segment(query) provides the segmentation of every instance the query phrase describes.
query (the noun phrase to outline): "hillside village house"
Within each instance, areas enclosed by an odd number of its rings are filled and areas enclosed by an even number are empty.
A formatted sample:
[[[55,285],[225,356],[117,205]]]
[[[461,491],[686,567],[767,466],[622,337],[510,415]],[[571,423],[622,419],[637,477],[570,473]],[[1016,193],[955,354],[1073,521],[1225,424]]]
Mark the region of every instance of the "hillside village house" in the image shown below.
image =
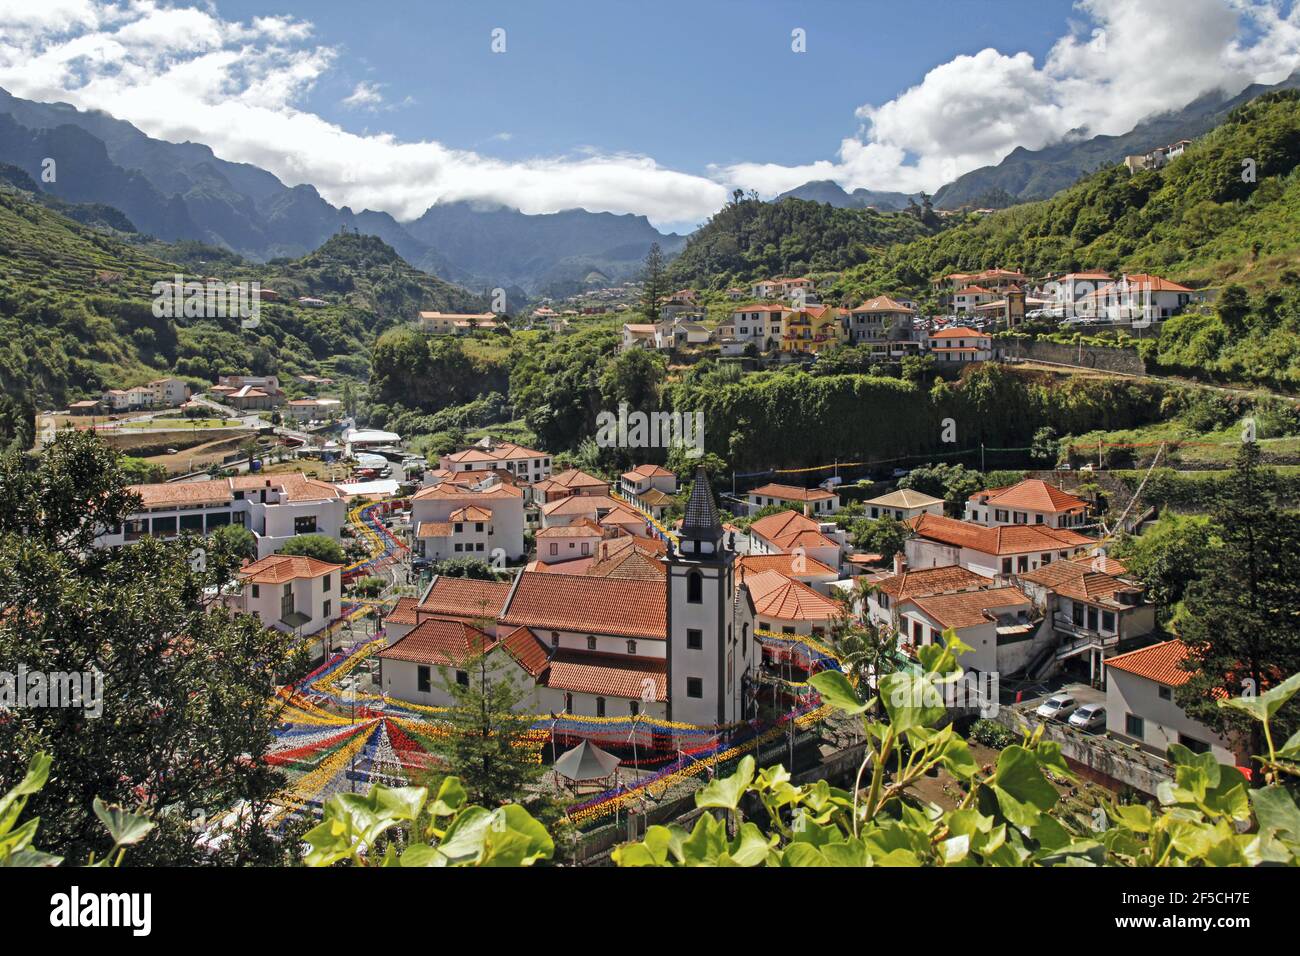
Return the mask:
[[[644,464],[620,475],[620,494],[632,501],[636,506],[657,518],[661,517],[674,501],[672,497],[677,491],[677,478],[674,473],[658,465]]]
[[[1032,597],[1061,641],[1057,662],[1088,654],[1091,676],[1096,679],[1100,663],[1124,644],[1154,633],[1157,626],[1155,606],[1144,599],[1144,589],[1140,583],[1128,576],[1121,565],[1103,556],[1086,556],[1056,562],[1016,576],[1017,582]]]
[[[294,422],[321,421],[327,420],[332,416],[341,414],[342,404],[339,399],[327,398],[302,398],[288,401],[283,408],[283,415]]]
[[[814,516],[834,514],[840,508],[840,499],[837,493],[821,488],[804,489],[800,487],[774,483],[770,483],[748,491],[747,497],[750,510],[754,511],[770,505],[784,505],[796,507],[806,514]]]
[[[748,590],[753,609],[756,629],[763,632],[821,637],[825,635],[841,612],[841,605],[804,583],[775,570],[753,570],[741,565],[738,571],[740,584]]]
[[[693,315],[680,315],[662,320],[655,324],[655,347],[660,350],[670,350],[686,345],[704,345],[712,340],[712,332],[699,321],[700,316]]]
[[[1039,631],[1041,615],[1036,614],[1032,599],[1012,585],[904,598],[897,603],[900,637],[913,648],[933,643],[942,643],[944,630],[952,629],[958,638],[972,649],[961,656],[962,669],[977,672],[1015,673],[1023,668],[1031,656],[1031,648]]]
[[[620,350],[624,352],[634,348],[656,349],[656,328],[654,324],[639,323],[623,324]]]
[[[945,328],[929,335],[928,343],[929,351],[938,363],[965,363],[991,360],[993,356],[992,337],[965,326]]]
[[[737,307],[732,313],[729,321],[718,328],[718,334],[745,344],[753,343],[759,351],[768,351],[778,346],[785,334],[785,319],[792,311],[778,304],[765,304],[755,303]]]
[[[926,513],[943,516],[945,500],[911,489],[898,489],[884,495],[864,501],[865,514],[872,519],[890,517],[898,521],[905,521]]]
[[[314,634],[326,627],[339,616],[342,596],[341,574],[343,566],[304,556],[274,554],[245,565],[238,573],[240,588],[238,610],[257,615],[265,626],[306,636]]]
[[[861,611],[870,621],[880,627],[898,632],[902,625],[898,612],[899,602],[909,598],[949,594],[983,589],[993,586],[993,580],[955,565],[942,566],[912,571],[906,567],[901,554],[895,556],[893,572],[874,577],[875,590],[867,596],[866,608]]]
[[[523,570],[509,583],[435,577],[418,602],[404,599],[385,622],[389,646],[381,655],[381,679],[386,694],[419,703],[436,703],[440,680],[463,680],[457,671],[481,652],[489,663],[521,682],[528,692],[518,706],[523,712],[608,716],[645,715],[696,724],[721,724],[745,719],[752,714],[749,690],[757,664],[753,608],[748,589],[736,582],[734,551],[728,548],[706,475],[698,472],[682,524],[679,547],[658,559],[659,572],[644,566],[649,579]]]
[[[838,571],[846,548],[846,534],[831,522],[818,522],[798,512],[791,510],[763,517],[752,522],[748,530],[750,545],[749,553],[755,555],[794,554],[810,558]]]
[[[1007,525],[1045,525],[1050,528],[1078,528],[1089,524],[1088,502],[1040,479],[1026,479],[1012,486],[982,490],[969,496],[963,517],[965,521],[986,526]]]
[[[782,554],[750,555],[739,557],[737,567],[747,573],[757,573],[765,571],[774,571],[788,578],[806,585],[824,596],[834,597],[832,585],[840,579],[839,573],[833,568],[805,554]]]
[[[844,313],[849,343],[856,344],[870,344],[873,356],[883,359],[898,359],[905,355],[919,353],[921,344],[914,334],[913,321],[916,316],[916,311],[905,304],[887,296],[877,296]]]
[[[443,335],[461,335],[479,331],[491,331],[503,324],[496,314],[489,312],[475,314],[445,313],[437,311],[421,311],[418,315],[418,325],[421,330],[432,334]]]
[[[952,295],[952,311],[957,314],[974,314],[977,308],[994,301],[999,297],[995,291],[980,286],[972,285],[956,290]]]
[[[1190,288],[1150,274],[1126,274],[1116,281],[1102,287],[1080,299],[1081,307],[1088,313],[1110,322],[1148,322],[1166,319],[1176,314],[1191,302],[1196,293]]]
[[[300,534],[322,534],[338,541],[346,515],[346,499],[336,486],[298,474],[269,476],[249,475],[205,481],[134,485],[130,489],[141,497],[141,509],[127,518],[124,523],[95,541],[100,548],[127,545],[147,536],[171,539],[185,533],[203,535],[230,524],[242,526],[255,536],[259,558],[273,554],[289,540]]]
[[[1175,701],[1175,690],[1190,680],[1191,675],[1180,666],[1187,655],[1187,648],[1181,641],[1174,639],[1113,657],[1105,662],[1107,731],[1121,739],[1130,741],[1153,753],[1166,756],[1170,744],[1179,743],[1198,753],[1211,753],[1217,762],[1232,766],[1238,763],[1238,747],[1212,729],[1188,716]]]
[[[547,503],[574,495],[587,495],[608,496],[611,487],[607,481],[577,469],[572,468],[535,483],[533,488],[535,500],[539,503]]]
[[[781,337],[780,346],[783,353],[793,353],[814,354],[822,350],[840,344],[842,332],[839,310],[833,307],[808,305],[802,309],[793,312],[784,318],[785,329]]]
[[[987,577],[995,578],[1025,573],[1047,564],[1077,556],[1096,544],[1095,540],[1069,529],[1051,529],[1043,525],[1018,525],[987,527],[932,514],[925,514],[906,522],[913,534],[905,543],[905,558],[908,566],[917,569],[957,565]]]
[[[413,548],[421,555],[435,561],[472,557],[491,562],[498,551],[508,561],[518,560],[526,554],[524,539],[524,494],[521,489],[493,476],[485,476],[481,482],[470,486],[447,481],[420,490],[411,498],[411,524],[413,531]]]
[[[1099,289],[1111,284],[1112,278],[1108,273],[1097,271],[1084,271],[1066,274],[1047,283],[1045,289],[1051,300],[1050,307],[1063,316],[1082,314],[1081,303]]]
[[[440,457],[440,468],[452,472],[485,471],[499,469],[512,473],[525,482],[537,482],[551,475],[551,457],[548,453],[501,441],[488,436],[480,440],[470,448]]]
[[[594,557],[599,544],[605,537],[606,531],[590,519],[583,518],[566,525],[556,525],[539,530],[536,534],[537,560],[545,564],[553,564],[577,559]]]

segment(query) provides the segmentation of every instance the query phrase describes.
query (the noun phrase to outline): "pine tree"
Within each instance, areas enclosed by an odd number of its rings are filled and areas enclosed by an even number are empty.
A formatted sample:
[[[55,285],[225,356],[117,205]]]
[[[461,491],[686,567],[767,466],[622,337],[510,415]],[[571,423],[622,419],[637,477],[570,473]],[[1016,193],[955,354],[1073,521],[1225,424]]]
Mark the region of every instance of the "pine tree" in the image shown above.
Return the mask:
[[[516,713],[517,706],[525,697],[525,690],[496,668],[490,655],[483,654],[462,665],[460,669],[468,678],[464,684],[459,682],[454,671],[445,668],[442,677],[443,685],[455,701],[447,716],[452,726],[441,751],[450,765],[449,772],[458,776],[469,795],[470,802],[491,808],[509,802],[520,802],[525,798],[527,786],[540,778],[543,768],[539,758],[541,743],[529,736],[531,720]]]
[[[665,273],[665,261],[659,243],[652,243],[645,259],[641,278],[643,283],[642,298],[642,310],[649,321],[654,322],[659,320],[660,303],[667,296],[667,277]]]
[[[1185,599],[1186,621],[1181,635],[1190,651],[1182,666],[1193,675],[1177,692],[1177,702],[1189,715],[1221,733],[1246,733],[1252,756],[1267,752],[1260,725],[1235,711],[1218,708],[1217,701],[1225,692],[1234,697],[1251,688],[1258,692],[1300,669],[1300,515],[1283,511],[1275,472],[1259,468],[1259,446],[1253,442],[1244,444],[1216,504],[1213,525],[1222,545],[1200,579],[1189,585]],[[1297,704],[1293,701],[1281,710],[1274,722],[1274,736],[1283,740],[1297,729]],[[1262,768],[1256,765],[1255,782],[1262,782]]]

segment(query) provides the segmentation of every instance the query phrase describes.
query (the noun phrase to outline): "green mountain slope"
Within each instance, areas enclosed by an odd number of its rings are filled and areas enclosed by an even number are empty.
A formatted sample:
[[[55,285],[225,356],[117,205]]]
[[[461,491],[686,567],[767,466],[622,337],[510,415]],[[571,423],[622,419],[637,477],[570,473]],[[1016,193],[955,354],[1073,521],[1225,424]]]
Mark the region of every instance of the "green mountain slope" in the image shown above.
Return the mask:
[[[780,275],[799,276],[811,271],[835,271],[871,258],[883,247],[927,235],[933,228],[916,216],[902,212],[881,213],[873,209],[849,209],[793,198],[767,203],[752,197],[736,198],[717,213],[688,239],[686,246],[669,267],[670,281],[683,285],[725,288],[730,284]]]
[[[370,346],[384,329],[409,320],[421,309],[484,310],[483,300],[406,264],[393,249],[374,237],[338,234],[305,258],[260,265],[191,242],[174,247],[154,241],[143,242],[88,228],[45,206],[29,193],[0,187],[0,393],[10,404],[0,403],[0,445],[13,437],[14,402],[28,415],[32,409],[62,408],[75,399],[96,396],[105,388],[134,384],[166,373],[208,383],[221,371],[280,375],[285,381],[304,373],[363,380],[368,371]],[[282,294],[279,303],[262,303],[257,328],[244,331],[237,319],[156,318],[153,314],[153,285],[179,274],[190,280],[255,281]],[[295,302],[298,295],[325,299],[326,307],[309,308]]]
[[[1276,283],[1287,269],[1296,267],[1300,243],[1300,90],[1269,93],[1234,110],[1222,125],[1189,147],[1183,156],[1162,169],[1130,175],[1123,166],[1109,166],[1049,200],[1020,205],[982,217],[936,235],[893,248],[844,275],[840,290],[853,297],[898,289],[925,287],[931,279],[950,271],[970,271],[999,266],[1037,274],[1084,269],[1152,273],[1198,285],[1240,282],[1256,287]],[[1254,182],[1243,177],[1245,159],[1254,160]]]

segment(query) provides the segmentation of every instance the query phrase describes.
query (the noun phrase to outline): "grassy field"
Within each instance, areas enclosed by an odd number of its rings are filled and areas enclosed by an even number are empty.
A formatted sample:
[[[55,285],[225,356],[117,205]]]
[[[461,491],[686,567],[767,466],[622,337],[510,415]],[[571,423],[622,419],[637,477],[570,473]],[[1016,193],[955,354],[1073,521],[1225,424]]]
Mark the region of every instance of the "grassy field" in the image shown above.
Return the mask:
[[[242,420],[232,419],[213,419],[209,418],[195,419],[173,418],[158,418],[150,420],[143,420],[123,422],[119,427],[123,428],[147,430],[153,429],[172,430],[196,430],[208,428],[221,428],[238,427],[244,424]]]
[[[1077,454],[1084,455],[1095,449],[1099,440],[1104,446],[1119,445],[1133,445],[1132,453],[1135,460],[1149,460],[1161,442],[1168,443],[1161,463],[1182,463],[1192,466],[1198,463],[1229,465],[1234,459],[1241,444],[1241,427],[1235,426],[1201,433],[1178,421],[1167,421],[1135,429],[1090,432],[1079,436],[1070,436]],[[1275,457],[1300,455],[1300,434],[1258,439],[1265,461]]]

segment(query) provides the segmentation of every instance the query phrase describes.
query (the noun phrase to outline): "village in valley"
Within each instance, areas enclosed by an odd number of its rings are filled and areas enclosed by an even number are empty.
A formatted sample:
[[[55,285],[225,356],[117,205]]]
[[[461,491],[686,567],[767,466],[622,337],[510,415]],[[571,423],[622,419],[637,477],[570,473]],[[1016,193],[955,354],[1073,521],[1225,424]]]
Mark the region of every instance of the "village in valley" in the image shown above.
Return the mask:
[[[410,867],[1291,867],[1300,854],[1300,255],[1300,44],[1289,76],[1241,64],[1200,92],[1167,93],[1025,138],[1068,107],[1001,108],[1002,145],[844,140],[840,160],[667,168],[633,146],[515,146],[503,121],[467,128],[453,150],[413,127],[376,135],[362,119],[407,121],[397,79],[355,81],[325,117],[286,93],[282,159],[225,135],[213,102],[161,126],[124,92],[120,119],[106,102],[16,82],[16,62],[62,46],[62,31],[28,16],[22,57],[0,42],[0,866]],[[859,137],[882,136],[923,92],[945,102],[998,76],[993,48],[961,55],[858,114]],[[314,42],[295,18],[235,23],[186,7],[220,34],[279,58]],[[1197,2],[1258,31],[1285,16],[1224,0]],[[1072,24],[1037,83],[1069,75],[1084,34]],[[1102,37],[1133,29],[1108,3],[1076,7]],[[522,28],[491,32],[491,51],[532,64]],[[95,32],[153,16],[142,4],[69,29]],[[682,104],[723,80],[710,67],[688,91],[672,86]],[[932,90],[951,69],[964,83]]]

